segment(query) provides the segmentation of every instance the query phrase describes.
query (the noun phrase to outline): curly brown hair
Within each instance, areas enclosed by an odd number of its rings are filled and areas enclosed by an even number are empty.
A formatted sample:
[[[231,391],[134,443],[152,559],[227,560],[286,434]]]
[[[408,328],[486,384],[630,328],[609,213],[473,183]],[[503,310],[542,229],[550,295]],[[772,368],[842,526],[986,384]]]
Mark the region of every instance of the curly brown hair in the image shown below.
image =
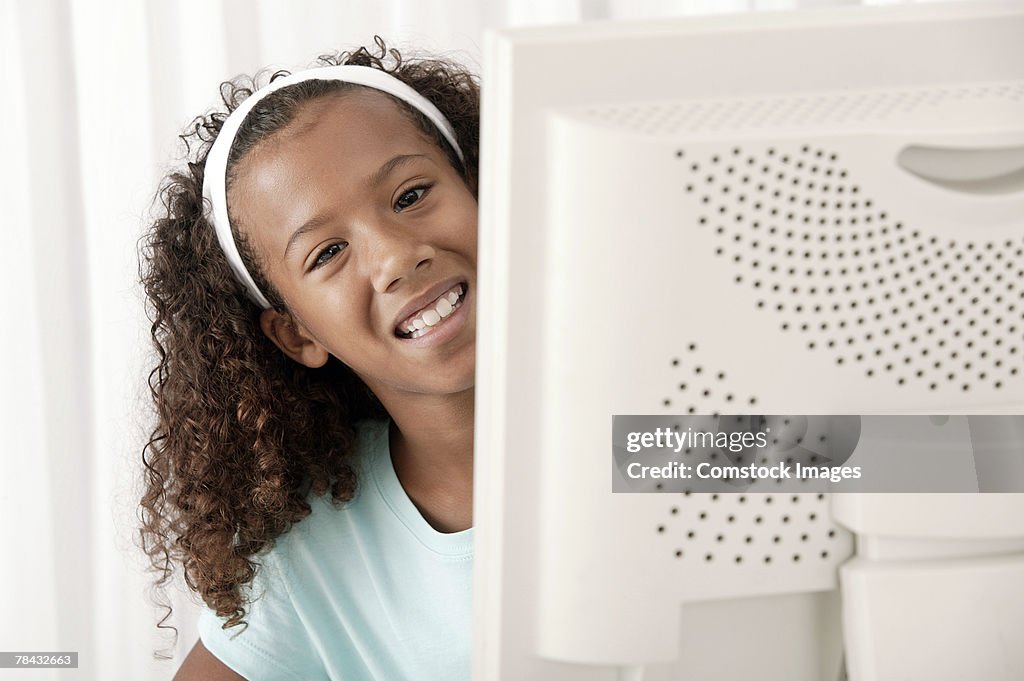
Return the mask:
[[[351,456],[359,419],[386,416],[382,406],[351,369],[332,357],[326,366],[313,370],[289,359],[260,331],[260,311],[233,275],[204,212],[203,176],[206,157],[226,117],[266,79],[266,72],[222,82],[220,90],[224,108],[196,118],[182,135],[187,165],[167,175],[157,194],[161,211],[144,236],[139,273],[148,299],[147,310],[157,357],[148,382],[155,405],[156,425],[142,453],[144,488],[139,516],[142,547],[158,577],[153,587],[161,594],[180,563],[185,581],[220,617],[228,617],[225,628],[244,624],[246,600],[242,588],[256,576],[256,555],[273,547],[275,539],[312,512],[306,496],[330,494],[334,506],[353,498],[357,480]],[[386,70],[429,99],[450,121],[466,160],[462,164],[431,122],[412,107],[394,98],[412,122],[441,148],[474,194],[477,186],[479,123],[479,88],[477,78],[461,64],[439,59],[406,59],[375,36],[376,50],[360,49],[318,57],[317,66],[353,64]],[[361,87],[347,83],[313,80],[286,87],[265,98],[250,112],[234,140],[228,163],[228,184],[232,179],[232,169],[256,145],[284,129],[308,102],[324,95]],[[264,275],[258,259],[232,224],[240,254],[258,286],[276,310],[287,312],[286,304]],[[157,628],[178,629],[164,624],[173,612],[168,599],[156,596],[165,612]],[[277,70],[269,80],[288,74]]]

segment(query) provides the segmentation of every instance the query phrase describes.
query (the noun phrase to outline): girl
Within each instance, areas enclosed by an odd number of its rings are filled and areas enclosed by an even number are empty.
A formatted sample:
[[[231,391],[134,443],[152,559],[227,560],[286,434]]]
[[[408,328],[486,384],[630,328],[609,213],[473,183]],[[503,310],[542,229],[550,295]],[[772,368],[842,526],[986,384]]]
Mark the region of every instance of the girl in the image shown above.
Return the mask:
[[[200,617],[200,639],[175,679],[469,679],[472,455],[475,352],[476,197],[479,98],[476,79],[459,65],[437,60],[404,61],[377,38],[378,54],[364,49],[320,59],[318,68],[293,74],[277,73],[261,90],[251,81],[224,83],[221,91],[226,110],[198,118],[184,139],[190,156],[187,168],[169,175],[159,192],[165,212],[146,235],[142,274],[159,362],[149,376],[158,422],[144,452],[146,490],[141,503],[143,545],[164,586],[180,562],[186,582],[209,606]]]

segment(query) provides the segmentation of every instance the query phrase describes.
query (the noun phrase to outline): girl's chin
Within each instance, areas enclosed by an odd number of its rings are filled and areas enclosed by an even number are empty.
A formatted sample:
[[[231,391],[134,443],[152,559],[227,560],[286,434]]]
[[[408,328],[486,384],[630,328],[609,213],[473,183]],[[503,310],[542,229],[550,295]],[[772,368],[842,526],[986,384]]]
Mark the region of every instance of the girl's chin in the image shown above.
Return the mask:
[[[467,393],[471,395],[475,388],[475,373],[472,366],[468,372],[453,375],[433,376],[430,380],[400,379],[383,380],[363,379],[370,390],[387,406],[397,400],[414,400],[430,397],[443,398],[447,396],[454,399],[465,398]]]

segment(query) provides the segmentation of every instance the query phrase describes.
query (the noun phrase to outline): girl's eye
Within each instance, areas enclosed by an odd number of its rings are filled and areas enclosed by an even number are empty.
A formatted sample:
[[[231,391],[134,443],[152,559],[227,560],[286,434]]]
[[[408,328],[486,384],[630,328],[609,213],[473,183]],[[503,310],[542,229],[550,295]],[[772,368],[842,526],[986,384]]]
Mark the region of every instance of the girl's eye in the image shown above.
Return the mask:
[[[334,256],[342,251],[348,244],[344,242],[339,242],[330,245],[320,252],[314,262],[313,269],[315,269],[329,262]]]
[[[394,206],[394,211],[397,213],[411,206],[420,200],[423,196],[430,188],[429,186],[422,186],[413,188],[401,194]]]

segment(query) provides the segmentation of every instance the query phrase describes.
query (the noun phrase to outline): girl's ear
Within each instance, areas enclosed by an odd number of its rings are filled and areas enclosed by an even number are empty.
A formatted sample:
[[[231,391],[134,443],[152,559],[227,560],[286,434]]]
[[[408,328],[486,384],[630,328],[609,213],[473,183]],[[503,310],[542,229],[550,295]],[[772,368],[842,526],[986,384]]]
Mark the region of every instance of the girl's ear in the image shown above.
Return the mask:
[[[273,309],[267,309],[262,312],[260,318],[260,325],[265,335],[288,356],[300,364],[312,368],[322,367],[327,361],[329,357],[328,351],[314,339],[300,323],[296,323],[290,314],[279,312]]]

